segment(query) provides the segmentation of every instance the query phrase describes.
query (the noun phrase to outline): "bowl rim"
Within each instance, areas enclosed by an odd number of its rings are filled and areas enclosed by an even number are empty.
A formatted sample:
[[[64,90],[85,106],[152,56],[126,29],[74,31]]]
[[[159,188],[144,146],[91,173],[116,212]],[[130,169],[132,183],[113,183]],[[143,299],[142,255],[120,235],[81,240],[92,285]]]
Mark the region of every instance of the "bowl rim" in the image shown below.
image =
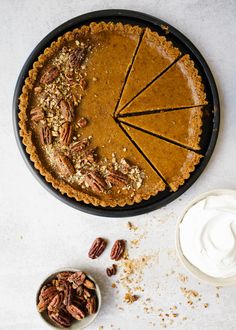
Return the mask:
[[[190,201],[182,213],[177,222],[175,230],[175,246],[178,257],[185,269],[189,272],[196,278],[199,280],[215,286],[220,286],[220,287],[236,285],[236,275],[227,278],[215,277],[209,275],[205,273],[191,263],[185,256],[182,250],[180,240],[180,232],[179,227],[189,209],[193,206],[198,202],[204,199],[209,196],[230,195],[236,196],[236,190],[232,189],[214,189],[201,194],[196,197]]]
[[[36,307],[37,313],[44,322],[53,329],[62,329],[62,328],[56,325],[54,325],[50,322],[47,319],[43,314],[38,311],[37,307],[39,295],[42,288],[49,280],[57,274],[61,272],[67,271],[76,272],[81,271],[85,273],[87,277],[93,281],[95,283],[96,287],[96,292],[98,301],[98,305],[96,313],[92,315],[92,316],[85,324],[80,327],[79,328],[79,323],[80,321],[75,322],[74,324],[78,324],[78,327],[71,327],[67,329],[81,330],[86,328],[95,320],[99,313],[101,308],[102,300],[101,294],[101,290],[97,282],[91,275],[86,272],[85,272],[79,268],[69,267],[64,267],[62,268],[56,269],[56,270],[47,275],[41,283],[36,292],[35,303],[36,301]],[[86,321],[86,318],[82,319]]]

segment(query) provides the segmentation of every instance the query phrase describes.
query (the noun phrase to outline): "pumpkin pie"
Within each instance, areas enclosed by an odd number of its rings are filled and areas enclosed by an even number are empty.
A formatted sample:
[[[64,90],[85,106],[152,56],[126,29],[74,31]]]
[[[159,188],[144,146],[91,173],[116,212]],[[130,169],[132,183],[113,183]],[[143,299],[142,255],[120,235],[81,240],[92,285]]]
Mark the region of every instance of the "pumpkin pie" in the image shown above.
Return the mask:
[[[200,159],[200,155],[186,148],[198,149],[201,123],[200,108],[195,109],[172,111],[154,114],[153,120],[147,115],[152,100],[149,93],[151,86],[160,85],[154,101],[166,108],[204,104],[205,96],[199,75],[188,55],[177,61],[180,52],[165,37],[161,37],[155,32],[136,26],[101,22],[91,24],[65,33],[48,47],[33,65],[25,81],[19,103],[20,133],[34,166],[54,188],[74,199],[98,206],[124,206],[145,200],[170,187],[174,191],[187,179]],[[126,112],[129,106],[140,100],[148,92],[147,96],[135,109],[134,114],[146,114],[142,116],[133,116],[133,110]],[[126,102],[130,103],[126,108],[121,108]],[[122,119],[127,124],[121,124]],[[177,143],[186,147],[179,147]]]
[[[171,110],[154,113],[148,113],[141,115],[122,117],[119,118],[121,122],[129,124],[132,126],[137,127],[161,137],[165,138],[170,141],[175,142],[188,148],[196,150],[200,150],[199,142],[202,130],[201,128],[202,124],[202,107],[195,107],[191,108],[169,111]]]
[[[176,62],[162,75],[155,80],[141,93],[122,110],[121,109],[120,114],[137,113],[161,109],[171,109],[191,107],[207,104],[204,88],[197,70],[194,66],[194,62],[191,60],[189,55],[185,55]]]
[[[185,180],[189,178],[191,172],[194,171],[195,167],[199,162],[202,156],[195,152],[179,146],[147,133],[135,128],[121,123],[122,126],[135,144],[145,156],[149,159],[156,169],[168,184],[174,192],[183,184]]]
[[[153,32],[148,28],[146,28],[137,51],[137,53],[134,59],[133,64],[123,91],[122,96],[117,111],[118,112],[145,87],[149,83],[156,77],[161,73],[181,55],[179,49],[175,48],[170,41],[167,41],[165,37],[159,36],[157,32]]]

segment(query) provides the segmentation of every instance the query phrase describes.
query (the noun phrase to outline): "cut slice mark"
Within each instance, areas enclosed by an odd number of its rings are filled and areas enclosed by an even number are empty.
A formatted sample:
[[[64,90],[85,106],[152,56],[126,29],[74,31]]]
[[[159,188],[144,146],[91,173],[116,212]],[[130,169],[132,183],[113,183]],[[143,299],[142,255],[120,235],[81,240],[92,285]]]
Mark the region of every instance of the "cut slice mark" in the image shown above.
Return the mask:
[[[204,156],[201,152],[192,148],[186,146],[182,144],[167,138],[163,136],[146,130],[142,128],[132,124],[125,122],[121,120],[120,121],[121,123],[127,126],[129,126],[133,128],[143,132],[144,133],[151,135],[165,141],[178,146],[188,150],[191,151],[192,151],[200,155]]]
[[[126,130],[122,127],[121,123],[117,120],[116,121],[120,128],[130,141],[135,147],[143,157],[146,161],[152,168],[162,180],[165,184],[171,191],[171,188],[167,181],[164,178],[147,157],[140,148],[130,136]]]
[[[182,54],[176,59],[168,66],[159,74],[153,79],[143,88],[130,100],[120,109],[118,115],[128,106],[131,102],[143,92],[151,85],[157,80],[166,72],[177,62],[186,54]],[[119,104],[118,102],[116,109],[116,111]],[[119,100],[120,102],[120,99]]]
[[[168,112],[188,109],[193,107],[196,108],[209,106],[208,104],[204,104],[202,105],[193,105],[180,107],[172,108],[167,108],[152,110],[148,110],[141,112],[136,112],[124,114],[120,114],[116,117],[118,118],[121,118],[137,116],[143,116],[157,113]]]
[[[140,38],[136,48],[134,52],[133,57],[127,71],[126,75],[121,91],[118,99],[114,110],[113,113],[113,115],[114,117],[119,106],[120,101],[122,97],[123,92],[127,81],[131,70],[136,56],[139,48],[142,41],[142,40],[144,33],[145,30],[143,29],[140,35]]]

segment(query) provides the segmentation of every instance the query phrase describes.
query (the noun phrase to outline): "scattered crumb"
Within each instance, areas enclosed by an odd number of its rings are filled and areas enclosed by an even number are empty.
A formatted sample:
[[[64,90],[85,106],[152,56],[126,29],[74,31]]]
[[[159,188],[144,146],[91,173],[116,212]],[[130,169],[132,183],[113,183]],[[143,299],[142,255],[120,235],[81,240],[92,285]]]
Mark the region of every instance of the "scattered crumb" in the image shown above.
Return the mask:
[[[138,230],[138,227],[133,224],[130,222],[128,222],[127,225],[129,230],[133,230],[134,231]]]
[[[185,288],[180,288],[180,289],[183,294],[187,299],[192,298],[194,298],[199,297],[199,293],[195,290],[188,290]]]
[[[113,288],[117,288],[116,284],[114,283],[112,283],[111,287]]]
[[[138,300],[139,298],[139,296],[131,294],[130,292],[127,292],[124,297],[124,302],[128,303],[126,304],[131,304]]]
[[[204,308],[208,308],[209,304],[207,303],[205,303],[204,306]]]
[[[161,28],[167,35],[169,32],[169,26],[162,24],[161,27]]]
[[[179,280],[184,283],[188,282],[188,276],[187,276],[183,274],[180,274],[179,272]]]

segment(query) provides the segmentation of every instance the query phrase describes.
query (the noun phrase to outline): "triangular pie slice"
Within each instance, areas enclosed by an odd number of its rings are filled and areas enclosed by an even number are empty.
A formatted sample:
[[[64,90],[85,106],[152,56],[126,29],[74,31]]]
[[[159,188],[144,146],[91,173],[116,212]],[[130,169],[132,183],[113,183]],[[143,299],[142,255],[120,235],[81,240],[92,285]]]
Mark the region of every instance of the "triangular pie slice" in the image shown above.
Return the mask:
[[[185,55],[166,71],[163,75],[158,78],[141,93],[126,107],[119,114],[136,113],[160,109],[166,109],[197,106],[207,104],[204,88],[197,70],[194,66],[194,62],[191,60],[189,55]]]
[[[190,177],[190,173],[194,171],[196,165],[199,163],[202,156],[194,152],[176,145],[132,127],[122,124],[121,124],[134,143],[149,160],[169,185],[173,191],[177,190],[179,186],[184,184],[184,181]]]
[[[121,121],[132,125],[163,137],[176,142],[189,148],[196,150],[200,149],[199,145],[200,137],[202,130],[201,128],[202,124],[202,107],[192,107],[194,108],[180,109],[182,110],[165,111],[156,113],[141,115],[125,117],[120,117]]]
[[[128,78],[124,89],[122,95],[117,112],[125,106],[127,102],[131,100],[141,90],[158,75],[170,65],[181,54],[179,50],[173,46],[171,42],[166,40],[166,38],[162,36],[159,36],[157,32],[153,32],[148,28],[146,28],[135,58]]]

